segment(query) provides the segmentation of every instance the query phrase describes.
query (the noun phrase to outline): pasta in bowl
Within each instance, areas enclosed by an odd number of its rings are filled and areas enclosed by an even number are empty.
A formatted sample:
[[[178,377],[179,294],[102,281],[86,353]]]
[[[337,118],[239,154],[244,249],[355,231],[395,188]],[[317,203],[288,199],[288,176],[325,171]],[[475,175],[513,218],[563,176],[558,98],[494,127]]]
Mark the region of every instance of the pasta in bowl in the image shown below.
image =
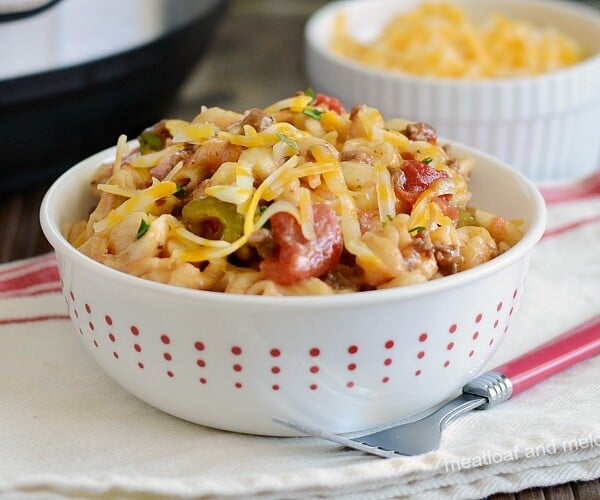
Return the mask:
[[[345,114],[334,99],[300,94],[265,109],[239,114],[207,108],[192,122],[165,121],[141,133],[139,143],[120,140],[117,147],[90,157],[63,174],[45,195],[40,216],[44,232],[56,251],[64,295],[75,332],[90,355],[118,383],[144,401],[172,415],[215,428],[266,435],[287,435],[290,431],[271,421],[273,414],[303,420],[336,433],[367,429],[426,409],[453,394],[481,371],[509,332],[523,294],[530,254],[545,228],[545,209],[540,194],[528,179],[498,160],[460,145],[439,140],[429,126],[393,120],[385,122],[375,109],[362,105]],[[200,172],[190,166],[200,157],[205,162]]]
[[[81,252],[113,268],[148,279],[201,290],[266,295],[333,294],[394,287],[424,282],[475,267],[506,251],[522,238],[524,221],[516,221],[470,206],[469,177],[474,161],[454,158],[451,148],[439,142],[434,128],[427,124],[384,119],[377,109],[358,104],[348,114],[334,98],[307,92],[279,101],[263,110],[255,107],[244,115],[217,108],[205,108],[193,121],[164,120],[142,132],[139,146],[130,148],[121,140],[113,160],[99,168],[93,183],[100,200],[90,215],[69,229],[68,240]]]

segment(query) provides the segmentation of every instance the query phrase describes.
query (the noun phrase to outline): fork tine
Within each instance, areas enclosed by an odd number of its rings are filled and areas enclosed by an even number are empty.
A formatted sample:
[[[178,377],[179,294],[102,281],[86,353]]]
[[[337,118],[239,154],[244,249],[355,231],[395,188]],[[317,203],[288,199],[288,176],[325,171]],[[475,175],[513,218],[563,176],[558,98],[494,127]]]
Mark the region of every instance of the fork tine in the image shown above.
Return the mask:
[[[280,418],[281,417],[273,416],[272,420],[278,423],[303,433],[304,434],[325,439],[332,442],[373,455],[384,458],[391,458],[400,456],[398,453],[366,444],[315,428],[305,424],[301,424],[297,422]]]
[[[426,417],[412,422],[393,425],[384,429],[352,438],[348,438],[319,429],[306,424],[273,416],[272,420],[276,422],[305,434],[321,438],[370,454],[385,458],[389,458],[401,456],[412,456],[427,453],[438,448],[441,441],[443,428],[453,419],[484,404],[488,400],[484,397],[464,393],[459,396],[445,403],[435,411]]]
[[[365,445],[377,447],[383,449],[391,449],[402,455],[411,456],[427,453],[438,448],[440,444],[442,436],[442,430],[438,420],[434,417],[396,426],[366,435],[356,437],[352,439]]]
[[[352,438],[364,444],[390,450],[394,450],[398,453],[403,455],[412,456],[427,453],[438,448],[440,444],[444,427],[453,419],[484,404],[487,399],[469,394],[462,394],[443,405],[426,417],[412,422],[391,426],[383,430]]]

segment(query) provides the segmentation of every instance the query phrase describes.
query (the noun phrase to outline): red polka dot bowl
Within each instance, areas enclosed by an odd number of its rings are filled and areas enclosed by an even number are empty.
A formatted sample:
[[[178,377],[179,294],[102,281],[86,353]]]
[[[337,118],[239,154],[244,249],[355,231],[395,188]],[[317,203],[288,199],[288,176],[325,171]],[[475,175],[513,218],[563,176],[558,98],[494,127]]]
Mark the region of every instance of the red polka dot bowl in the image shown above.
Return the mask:
[[[121,386],[149,404],[183,419],[214,428],[265,435],[288,435],[292,432],[272,421],[272,416],[295,418],[336,433],[365,430],[424,410],[457,393],[465,383],[477,375],[508,335],[521,299],[531,253],[545,227],[545,206],[537,189],[523,175],[489,156],[454,144],[455,155],[473,157],[477,165],[471,178],[472,206],[526,221],[528,228],[522,240],[504,254],[474,269],[426,283],[400,288],[333,296],[278,297],[246,296],[193,290],[156,283],[115,271],[81,254],[68,243],[60,229],[86,215],[94,203],[87,187],[98,163],[114,156],[114,150],[106,150],[81,162],[61,176],[47,192],[40,210],[43,231],[56,251],[65,299],[75,332],[88,354]]]

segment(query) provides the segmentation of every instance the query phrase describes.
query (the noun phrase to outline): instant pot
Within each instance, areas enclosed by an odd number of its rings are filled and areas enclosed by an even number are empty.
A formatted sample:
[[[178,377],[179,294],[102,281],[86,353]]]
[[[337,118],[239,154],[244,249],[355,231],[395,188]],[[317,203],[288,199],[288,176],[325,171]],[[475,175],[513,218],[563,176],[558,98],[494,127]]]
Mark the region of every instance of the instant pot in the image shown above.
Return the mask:
[[[226,0],[0,0],[0,132],[0,190],[5,191],[52,178],[73,164],[98,150],[114,144],[122,132],[133,138],[145,127],[160,119],[172,103],[178,89],[205,51],[226,8]]]

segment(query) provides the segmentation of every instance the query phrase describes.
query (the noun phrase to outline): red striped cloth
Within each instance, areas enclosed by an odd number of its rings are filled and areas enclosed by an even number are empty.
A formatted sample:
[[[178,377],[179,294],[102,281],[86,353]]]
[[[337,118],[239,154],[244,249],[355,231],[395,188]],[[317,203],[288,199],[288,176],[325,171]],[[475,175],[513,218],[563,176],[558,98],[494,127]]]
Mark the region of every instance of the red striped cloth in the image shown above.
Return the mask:
[[[543,196],[548,207],[594,199],[600,198],[600,170],[587,177],[575,183],[565,184],[548,185],[540,187]],[[550,213],[547,229],[543,237],[545,239],[564,234],[576,229],[592,224],[600,222],[600,213],[596,212],[589,215],[585,215],[580,217],[574,217],[566,223],[560,224],[554,224]]]
[[[0,494],[0,498],[58,497],[137,496],[203,498],[240,496],[268,498],[343,497],[352,494],[357,497],[442,497],[481,498],[500,491],[520,491],[528,488],[597,478],[600,473],[600,424],[597,413],[600,405],[600,358],[591,359],[493,410],[462,417],[445,432],[442,450],[422,456],[390,460],[371,459],[352,452],[344,452],[318,440],[279,439],[220,432],[169,417],[138,401],[116,386],[87,356],[68,319],[53,253],[0,266]],[[505,362],[600,312],[600,172],[582,183],[541,188],[548,204],[548,230],[532,256],[526,291],[509,338],[502,343],[489,368]],[[559,449],[556,442],[579,443],[577,448]],[[448,468],[448,464],[464,464],[463,469]]]
[[[54,255],[53,253],[5,265],[0,268],[0,299],[14,297],[31,296],[57,292],[61,290],[59,282],[59,275]]]
[[[573,201],[577,201],[600,196],[600,169],[598,171],[583,179],[574,183],[562,183],[554,185],[545,185],[540,188],[547,205],[551,205]]]
[[[0,327],[13,324],[48,321],[53,320],[66,320],[70,318],[66,313],[64,302],[60,297],[61,287],[58,269],[54,252],[44,255],[14,262],[0,266]]]

